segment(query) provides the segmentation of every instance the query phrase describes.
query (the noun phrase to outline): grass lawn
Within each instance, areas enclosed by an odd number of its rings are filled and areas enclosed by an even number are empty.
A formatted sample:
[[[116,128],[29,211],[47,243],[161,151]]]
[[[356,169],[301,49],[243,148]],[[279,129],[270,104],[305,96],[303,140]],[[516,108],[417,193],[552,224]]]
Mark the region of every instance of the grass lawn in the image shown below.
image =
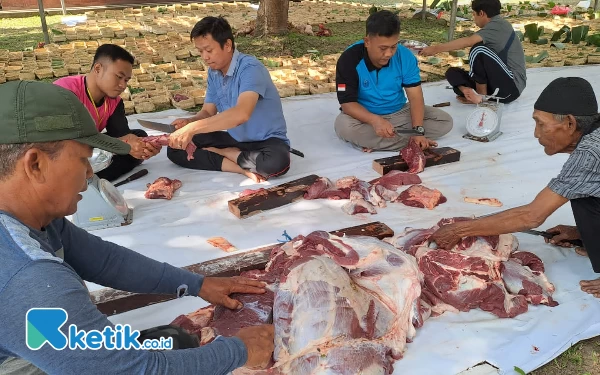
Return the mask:
[[[332,30],[333,36],[326,38],[293,33],[280,37],[256,38],[249,36],[235,38],[237,45],[242,52],[258,56],[271,57],[287,56],[298,57],[305,55],[309,50],[317,50],[320,55],[334,54],[342,52],[346,47],[363,37],[364,33],[364,22],[345,22],[343,23],[327,23],[327,27]],[[534,375],[589,375],[600,374],[600,336],[574,345],[559,357],[540,369],[530,373]],[[38,16],[22,18],[0,18],[0,49],[7,49],[11,51],[18,51],[30,48],[35,48],[39,42],[43,42],[43,35],[40,20]],[[447,25],[436,21],[423,23],[419,20],[403,19],[402,26],[401,39],[416,39],[429,44],[433,42],[444,42],[447,37]],[[49,30],[59,24],[62,16],[58,15],[46,17]],[[393,4],[397,1],[383,0],[371,0],[367,2],[379,6]],[[456,37],[463,37],[466,33],[457,33]],[[460,0],[461,5],[469,1]],[[517,0],[508,0],[512,3],[517,3]],[[415,4],[419,1],[412,0]]]

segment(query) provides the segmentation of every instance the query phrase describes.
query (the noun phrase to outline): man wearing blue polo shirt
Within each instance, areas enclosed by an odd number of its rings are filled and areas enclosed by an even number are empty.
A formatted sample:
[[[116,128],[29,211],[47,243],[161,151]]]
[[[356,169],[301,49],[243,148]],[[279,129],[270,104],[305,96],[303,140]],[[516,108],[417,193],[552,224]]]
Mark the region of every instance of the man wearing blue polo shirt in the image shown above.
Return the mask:
[[[209,67],[207,92],[202,110],[192,117],[177,119],[172,123],[178,130],[171,134],[167,154],[170,160],[183,167],[202,170],[233,172],[242,174],[257,182],[285,174],[289,170],[290,160],[290,150],[286,124],[279,95],[267,69],[254,57],[238,52],[235,47],[232,29],[223,17],[205,17],[194,26],[190,36],[192,41]],[[185,150],[191,141],[197,146],[193,159],[188,160]]]
[[[342,111],[335,120],[335,131],[340,138],[368,152],[375,150],[384,151],[397,151],[406,146],[411,138],[423,149],[438,145],[433,140],[445,135],[452,129],[453,123],[451,116],[442,110],[424,105],[424,101],[417,59],[408,49],[398,44],[400,29],[400,21],[397,15],[386,10],[370,14],[366,22],[366,37],[346,49],[339,58],[336,70],[337,95]]]

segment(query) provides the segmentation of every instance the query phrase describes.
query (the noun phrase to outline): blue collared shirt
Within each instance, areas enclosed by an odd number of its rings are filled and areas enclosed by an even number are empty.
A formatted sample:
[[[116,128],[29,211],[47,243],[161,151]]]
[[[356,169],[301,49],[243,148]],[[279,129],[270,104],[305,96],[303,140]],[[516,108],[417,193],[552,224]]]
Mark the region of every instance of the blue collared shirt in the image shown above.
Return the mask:
[[[208,84],[205,102],[214,104],[220,113],[235,106],[241,93],[251,91],[260,95],[255,108],[248,121],[234,128],[228,130],[230,135],[239,142],[254,142],[261,141],[274,137],[282,139],[288,143],[286,122],[283,113],[281,99],[268,71],[262,63],[254,57],[235,50],[228,72],[224,75],[218,70],[209,69],[208,76]]]

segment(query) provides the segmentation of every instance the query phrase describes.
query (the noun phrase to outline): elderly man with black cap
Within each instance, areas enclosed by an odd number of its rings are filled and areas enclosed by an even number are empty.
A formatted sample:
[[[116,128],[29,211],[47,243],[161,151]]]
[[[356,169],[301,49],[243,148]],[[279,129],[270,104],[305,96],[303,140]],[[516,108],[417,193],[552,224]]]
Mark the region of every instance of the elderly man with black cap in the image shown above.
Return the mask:
[[[531,203],[480,219],[460,222],[443,226],[431,236],[430,241],[435,243],[441,248],[452,248],[462,237],[494,235],[517,232],[538,227],[558,208],[570,200],[576,227],[560,225],[547,231],[555,235],[549,242],[561,246],[568,246],[565,240],[580,239],[585,247],[576,249],[579,255],[588,255],[595,273],[600,273],[600,118],[596,96],[589,82],[579,77],[557,78],[546,87],[534,105],[533,118],[536,124],[534,135],[543,147],[546,154],[568,153],[570,155],[558,176],[550,181]],[[579,282],[583,291],[600,298],[600,279]]]
[[[208,345],[198,347],[200,341],[178,327],[164,326],[142,332],[138,340],[165,338],[172,339],[172,349],[186,349],[157,351],[126,349],[137,338],[114,326],[96,307],[90,298],[84,280],[121,290],[140,293],[163,293],[178,296],[198,296],[209,302],[236,309],[242,307],[241,303],[229,297],[231,293],[265,293],[264,283],[242,278],[223,278],[205,277],[146,257],[136,252],[87,233],[64,218],[74,213],[92,172],[89,160],[93,147],[123,155],[130,153],[130,145],[99,132],[89,112],[72,92],[56,85],[38,82],[16,81],[0,85],[0,212],[0,340],[0,374],[226,374],[239,367],[265,367],[272,357],[274,328],[271,324],[245,328],[232,337],[218,337]],[[76,334],[72,335],[71,327],[75,327]],[[36,309],[46,309],[44,315]]]

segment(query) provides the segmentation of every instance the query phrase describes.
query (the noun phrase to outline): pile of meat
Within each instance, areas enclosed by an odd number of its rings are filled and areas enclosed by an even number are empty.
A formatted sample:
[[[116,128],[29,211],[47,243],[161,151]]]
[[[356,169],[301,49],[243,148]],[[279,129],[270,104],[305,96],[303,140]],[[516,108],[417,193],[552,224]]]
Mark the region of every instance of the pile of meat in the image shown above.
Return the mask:
[[[412,341],[418,328],[429,318],[450,311],[456,312],[479,308],[503,318],[514,317],[527,311],[529,304],[558,305],[552,298],[555,287],[545,278],[543,262],[533,253],[518,250],[517,239],[512,235],[466,238],[451,250],[438,250],[428,247],[428,237],[442,224],[464,219],[445,219],[431,229],[410,229],[384,241],[369,237],[339,237],[323,232],[314,232],[305,237],[300,236],[274,249],[265,270],[244,271],[241,275],[268,283],[268,293],[260,295],[236,295],[245,306],[239,311],[211,306],[177,318],[173,323],[199,335],[202,344],[210,343],[217,335],[232,336],[243,327],[273,322],[275,329],[275,349],[272,366],[267,374],[392,374],[394,361],[401,358],[407,343]],[[233,373],[262,373],[241,369]]]
[[[400,202],[408,206],[432,209],[438,205],[446,202],[446,198],[436,189],[430,189],[422,185],[420,177],[415,174],[393,170],[381,177],[369,182],[363,181],[355,177],[345,177],[338,180],[334,183],[327,178],[321,177],[313,184],[309,188],[304,195],[304,199],[350,199],[347,203],[342,206],[342,210],[348,214],[366,213],[377,214],[376,207],[386,207],[388,202]],[[403,191],[398,191],[400,186],[413,185]]]
[[[151,144],[155,147],[169,146],[169,134],[162,134],[164,135],[142,137],[142,141],[147,142]],[[197,148],[197,147],[192,141],[186,146],[187,160],[189,161],[194,159],[194,154]]]
[[[424,319],[419,304],[422,276],[413,257],[378,239],[367,237],[341,238],[322,232],[314,232],[305,237],[299,236],[272,251],[270,260],[265,269],[245,272],[243,276],[268,282],[269,290],[266,294],[237,296],[245,305],[239,312],[210,306],[188,315],[177,317],[173,323],[199,335],[202,345],[211,341],[218,335],[231,336],[243,327],[273,322],[275,329],[274,364],[268,373],[305,375],[320,373],[349,374],[370,373],[392,373],[394,361],[401,358],[407,342],[411,341]]]
[[[384,240],[415,257],[424,276],[422,299],[424,308],[431,308],[434,316],[445,311],[467,311],[477,308],[490,312],[501,318],[511,318],[528,311],[528,304],[555,306],[559,304],[551,298],[555,288],[545,276],[543,261],[533,253],[518,250],[518,240],[511,234],[483,237],[465,237],[451,250],[435,249],[435,244],[428,245],[428,238],[442,225],[463,220],[471,220],[467,218],[442,219],[434,228],[424,229],[415,229],[407,228],[404,232]]]
[[[165,177],[159,177],[151,184],[147,184],[147,190],[145,193],[145,198],[150,199],[164,199],[171,200],[176,190],[177,190],[182,186],[182,182],[177,179],[172,179]]]

